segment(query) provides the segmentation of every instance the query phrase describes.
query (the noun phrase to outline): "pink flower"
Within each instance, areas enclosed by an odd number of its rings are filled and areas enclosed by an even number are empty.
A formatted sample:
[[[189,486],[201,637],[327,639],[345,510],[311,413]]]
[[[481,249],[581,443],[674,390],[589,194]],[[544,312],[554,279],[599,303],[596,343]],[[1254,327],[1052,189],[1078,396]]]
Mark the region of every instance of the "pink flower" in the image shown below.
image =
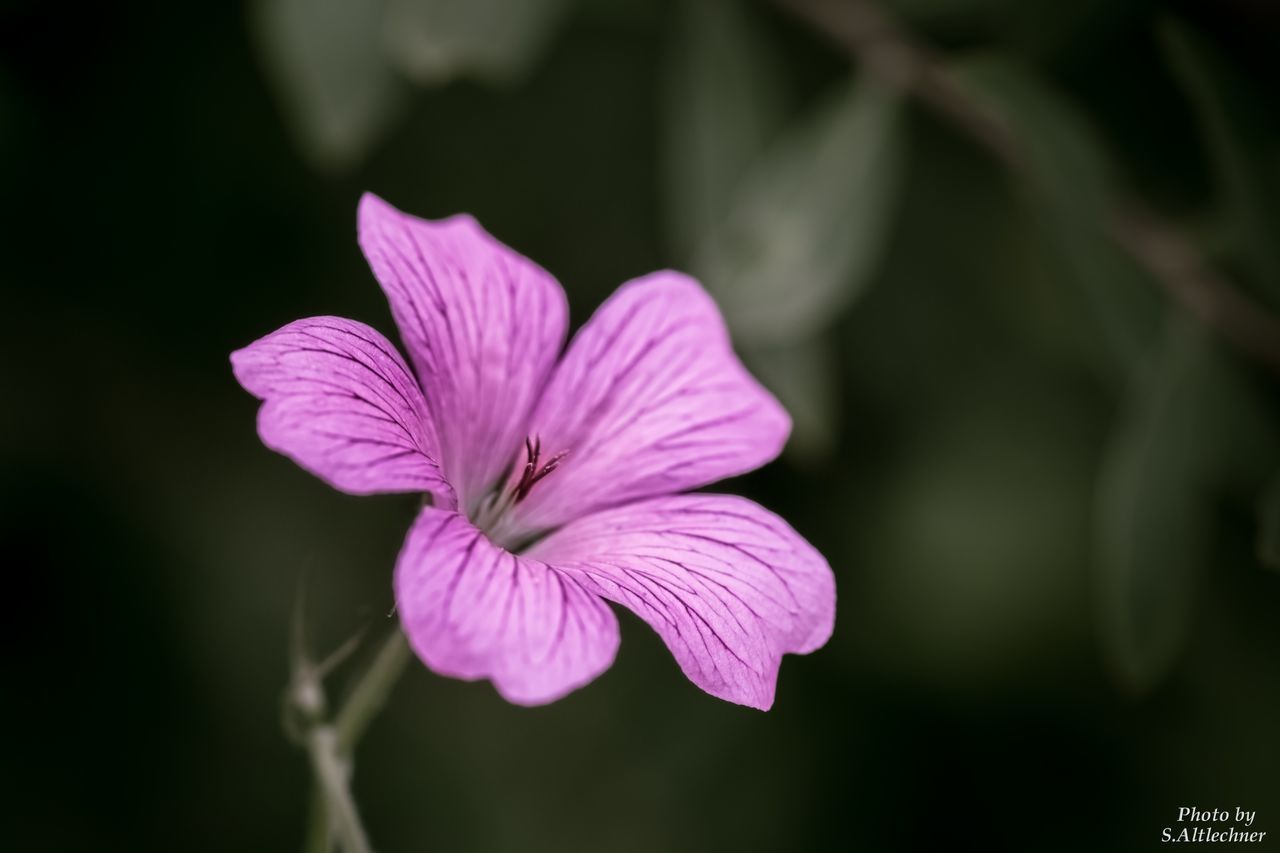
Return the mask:
[[[715,304],[695,281],[677,272],[661,271],[623,284],[563,351],[568,308],[561,286],[544,270],[494,239],[467,215],[432,222],[405,215],[371,194],[363,197],[358,212],[358,241],[389,301],[413,370],[384,336],[362,323],[330,316],[298,320],[231,355],[236,377],[261,401],[257,428],[264,443],[346,493],[426,492],[433,497],[410,529],[395,570],[395,595],[404,630],[418,658],[439,674],[465,679],[488,678],[508,701],[530,705],[552,701],[591,681],[611,665],[619,642],[618,624],[605,599],[631,609],[658,632],[688,678],[711,695],[764,710],[772,705],[781,655],[809,653],[826,643],[833,628],[835,593],[832,572],[821,555],[776,515],[741,497],[684,492],[755,469],[778,455],[790,430],[789,416],[738,362]]]

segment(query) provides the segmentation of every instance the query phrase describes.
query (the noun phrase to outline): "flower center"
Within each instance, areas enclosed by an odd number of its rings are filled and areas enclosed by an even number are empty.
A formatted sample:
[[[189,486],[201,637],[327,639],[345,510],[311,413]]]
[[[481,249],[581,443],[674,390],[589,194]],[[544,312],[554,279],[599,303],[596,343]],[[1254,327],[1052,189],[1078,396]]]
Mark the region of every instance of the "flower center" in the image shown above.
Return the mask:
[[[510,523],[504,523],[509,510],[524,500],[535,485],[556,470],[570,451],[564,450],[553,455],[544,462],[542,458],[540,437],[525,438],[526,458],[518,480],[509,486],[501,486],[482,501],[472,520],[477,527],[488,535],[490,539],[501,545],[512,532]]]

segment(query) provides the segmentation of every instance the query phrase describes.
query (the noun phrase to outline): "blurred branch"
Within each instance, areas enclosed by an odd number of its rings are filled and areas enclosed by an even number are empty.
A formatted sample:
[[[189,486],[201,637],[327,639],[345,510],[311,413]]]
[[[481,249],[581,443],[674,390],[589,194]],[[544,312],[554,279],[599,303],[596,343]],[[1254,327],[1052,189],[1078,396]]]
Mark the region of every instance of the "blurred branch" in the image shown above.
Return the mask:
[[[775,0],[779,4],[806,21],[852,55],[872,73],[907,92],[967,133],[1015,172],[1022,172],[1026,167],[1019,142],[998,115],[968,95],[941,60],[872,0]],[[1228,341],[1280,376],[1280,320],[1207,265],[1194,243],[1175,226],[1136,202],[1114,206],[1107,223],[1110,236],[1160,283],[1173,299]]]
[[[1110,228],[1116,239],[1199,320],[1276,372],[1280,374],[1280,322],[1265,309],[1221,277],[1205,262],[1192,243],[1168,223],[1136,204],[1131,204],[1113,211]]]
[[[1010,165],[1021,169],[1022,155],[1017,141],[998,114],[968,97],[942,62],[927,45],[915,39],[875,3],[868,0],[776,0],[779,4],[809,23],[851,54],[869,70],[887,82],[911,94],[962,129]]]

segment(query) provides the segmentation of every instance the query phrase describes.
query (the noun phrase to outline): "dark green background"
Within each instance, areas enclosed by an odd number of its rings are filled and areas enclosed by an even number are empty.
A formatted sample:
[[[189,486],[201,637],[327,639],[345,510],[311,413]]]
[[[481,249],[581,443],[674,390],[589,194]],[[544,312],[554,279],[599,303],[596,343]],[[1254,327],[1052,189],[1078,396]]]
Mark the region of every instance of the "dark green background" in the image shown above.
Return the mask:
[[[254,54],[242,4],[20,2],[0,4],[0,279],[4,284],[1,526],[5,559],[2,845],[7,850],[296,850],[301,843],[309,774],[279,726],[290,612],[305,585],[312,644],[328,650],[361,627],[389,628],[390,570],[417,499],[344,497],[262,447],[253,430],[255,402],[232,381],[227,353],[296,317],[337,313],[393,333],[389,312],[354,243],[354,204],[365,189],[423,217],[469,210],[496,235],[551,270],[568,289],[576,325],[623,279],[680,262],[662,247],[661,80],[676,4],[595,0],[575,10],[527,79],[499,89],[468,83],[414,93],[411,110],[354,171],[316,172],[297,152]],[[1210,555],[1197,578],[1188,641],[1172,671],[1151,689],[1135,693],[1110,676],[1097,640],[1093,564],[1098,467],[1124,402],[1096,368],[1096,338],[1080,296],[1057,276],[1007,172],[933,115],[911,110],[908,179],[887,254],[866,296],[837,322],[841,420],[834,452],[819,460],[788,458],[727,486],[777,510],[829,557],[839,586],[836,635],[823,651],[784,662],[776,707],[766,715],[711,699],[689,684],[645,625],[625,615],[619,660],[597,683],[547,708],[510,707],[487,685],[443,680],[414,665],[359,750],[355,787],[370,833],[380,851],[938,850],[962,843],[989,850],[1147,850],[1183,806],[1258,809],[1257,828],[1280,836],[1280,578],[1256,560],[1256,490],[1214,493]],[[1153,27],[1176,13],[1271,100],[1280,12],[1265,2],[969,2],[942,16],[897,3],[924,35],[954,54],[978,47],[1021,57],[1072,98],[1117,151],[1134,184],[1172,215],[1197,224],[1211,209],[1212,177],[1191,110],[1160,58]],[[784,60],[787,88],[798,112],[843,72],[847,61],[785,12],[752,5]],[[1276,381],[1223,348],[1222,356],[1274,417]]]

